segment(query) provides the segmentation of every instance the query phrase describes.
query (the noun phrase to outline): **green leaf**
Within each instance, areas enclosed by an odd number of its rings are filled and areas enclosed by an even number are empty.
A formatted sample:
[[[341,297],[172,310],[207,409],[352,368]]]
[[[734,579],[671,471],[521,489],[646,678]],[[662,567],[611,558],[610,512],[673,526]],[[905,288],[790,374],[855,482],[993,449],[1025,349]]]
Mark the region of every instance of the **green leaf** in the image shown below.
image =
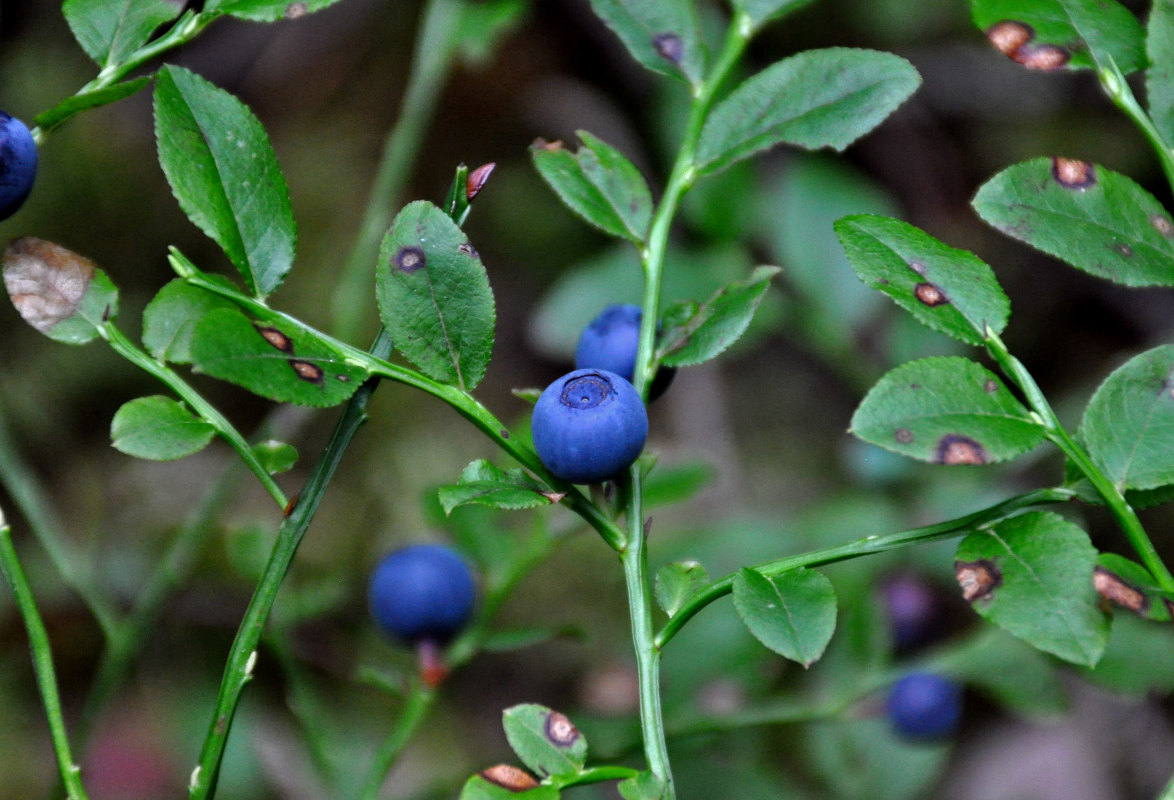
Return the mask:
[[[498,785],[487,780],[480,775],[476,775],[469,779],[464,786],[458,800],[525,800],[558,800],[560,794],[558,790],[551,786],[539,786],[521,792]]]
[[[381,319],[399,351],[429,376],[471,392],[483,378],[490,357],[494,335],[495,314],[494,301],[488,278],[479,256],[461,229],[438,207],[422,200],[407,205],[395,218],[382,243],[377,274],[377,297]]]
[[[883,376],[862,401],[851,421],[850,431],[862,440],[922,461],[951,465],[973,465],[993,463],[1016,456],[1033,448],[1044,438],[1044,428],[1011,393],[999,379],[979,364],[961,357],[932,357],[903,364]]]
[[[52,108],[36,116],[34,122],[46,132],[53,130],[70,118],[89,109],[112,103],[131,96],[150,83],[150,76],[143,76],[134,79],[91,91],[77,94],[65,99]]]
[[[197,417],[185,405],[164,396],[149,396],[126,402],[116,413],[111,424],[111,437],[113,446],[123,453],[140,458],[161,461],[174,460],[193,454],[204,448],[214,436],[215,430],[211,424]]]
[[[708,573],[699,562],[690,560],[669,564],[658,570],[655,579],[655,596],[658,604],[670,618],[681,608],[689,597],[706,585],[709,581]]]
[[[834,633],[836,618],[836,597],[830,581],[819,572],[801,567],[770,577],[749,568],[742,568],[734,578],[733,595],[737,613],[752,634],[768,648],[807,667],[819,659]]]
[[[253,445],[251,449],[261,464],[269,474],[277,474],[289,471],[296,463],[298,459],[298,453],[295,447],[287,443],[275,440],[266,440]]]
[[[1009,167],[984,184],[973,199],[973,207],[986,222],[1008,235],[1091,274],[1128,286],[1174,285],[1174,221],[1156,199],[1128,177],[1088,163],[1063,159],[1038,158]]]
[[[293,262],[297,231],[285,181],[264,129],[251,111],[236,98],[189,71],[175,66],[164,66],[157,75],[155,94],[156,134],[160,163],[178,202],[190,219],[220,246],[240,272],[250,292],[261,298],[279,287]]]
[[[243,19],[262,22],[272,22],[284,19],[296,19],[335,4],[339,0],[211,0],[204,4],[204,14],[213,12],[226,14]]]
[[[288,323],[275,321],[255,322],[236,309],[216,309],[206,314],[195,327],[190,348],[193,364],[198,371],[236,384],[254,393],[275,401],[315,407],[333,406],[346,401],[367,376],[363,368],[348,363],[344,354],[325,340]]]
[[[1148,21],[1146,42],[1149,66],[1146,72],[1146,93],[1149,115],[1158,131],[1167,142],[1174,140],[1174,0],[1155,0],[1152,4]]]
[[[618,36],[636,60],[650,70],[675,77],[682,77],[695,86],[703,81],[707,58],[692,0],[591,0],[592,9]]]
[[[616,785],[620,795],[625,800],[662,800],[665,789],[664,782],[650,771],[645,771],[634,777],[625,780]]]
[[[987,626],[959,647],[944,648],[931,660],[928,669],[947,675],[990,696],[1004,706],[1021,714],[1047,715],[1063,713],[1068,707],[1068,699],[1051,658],[997,627]]]
[[[662,364],[669,366],[681,366],[698,364],[716,357],[736,342],[747,329],[773,277],[781,271],[778,267],[760,266],[745,280],[732,283],[717,292],[685,321],[665,328],[660,338],[659,358]]]
[[[754,29],[759,28],[766,23],[808,5],[813,0],[732,0],[732,5],[746,15]]]
[[[712,482],[716,475],[715,467],[707,463],[698,461],[672,465],[661,464],[646,477],[643,488],[643,499],[645,507],[649,508],[683,502],[691,498]]]
[[[77,41],[89,56],[102,67],[119,64],[146,43],[156,28],[179,15],[182,4],[165,0],[64,0],[62,10],[67,22]]]
[[[480,649],[485,652],[500,653],[513,652],[549,642],[562,637],[583,638],[582,633],[579,629],[571,626],[557,627],[533,627],[494,631],[487,634],[480,644]]]
[[[1145,64],[1142,27],[1132,12],[1115,0],[972,0],[972,15],[976,26],[984,31],[995,46],[1018,63],[1032,69],[1049,70],[1064,68],[1093,68],[1112,59],[1126,75],[1139,69]]]
[[[446,514],[451,514],[456,507],[471,503],[499,509],[516,510],[548,505],[559,501],[562,495],[552,494],[541,484],[530,478],[526,472],[520,469],[503,470],[482,459],[470,463],[462,472],[457,485],[441,487],[439,491],[440,502]]]
[[[143,313],[143,343],[152,356],[159,360],[182,364],[191,362],[190,344],[194,328],[206,314],[215,309],[235,308],[231,301],[193,286],[178,277],[165,285],[147,305]]]
[[[713,109],[702,130],[696,158],[699,174],[713,173],[765,149],[784,143],[811,149],[830,147],[840,151],[877,126],[914,92],[920,83],[918,72],[904,58],[888,53],[863,49],[833,48],[803,52],[774,64],[743,83]]]
[[[558,143],[537,142],[531,149],[532,158],[538,171],[569,208],[606,233],[641,244],[647,235],[652,213],[652,196],[644,178],[633,164],[616,149],[585,131],[579,130],[577,134],[582,143],[577,153],[572,154]]]
[[[1106,650],[1094,669],[1081,671],[1086,678],[1114,692],[1135,695],[1167,696],[1174,691],[1174,627],[1137,618],[1131,615],[1118,615],[1113,618],[1111,636]],[[1160,800],[1164,800],[1170,795],[1163,795]]]
[[[22,237],[12,241],[3,253],[3,276],[6,289],[13,304],[26,322],[42,333],[57,341],[69,344],[85,344],[97,337],[105,322],[117,316],[118,293],[112,282],[93,262],[56,244],[33,237]]]
[[[887,295],[925,325],[971,345],[982,346],[987,328],[999,334],[1005,327],[1010,313],[1010,303],[989,266],[972,253],[950,247],[915,227],[896,219],[872,215],[854,215],[836,221],[835,230],[854,270],[865,284]]]
[[[569,776],[581,772],[585,764],[587,752],[587,741],[566,716],[561,713],[537,704],[520,704],[507,709],[503,712],[503,727],[511,747],[525,765],[538,775]]]
[[[1137,355],[1113,372],[1098,388],[1088,404],[1079,432],[1094,462],[1119,489],[1151,489],[1174,483],[1174,351],[1174,345],[1164,345]]]
[[[462,4],[455,45],[463,62],[477,66],[489,61],[498,49],[498,45],[523,24],[532,0],[482,0],[482,2]]]
[[[1081,528],[1051,512],[1031,512],[1001,522],[991,528],[970,534],[960,543],[956,555],[955,569],[964,596],[980,615],[1035,647],[1073,663],[1092,666],[1102,654],[1109,635],[1108,620],[1099,607],[1092,577],[1098,554]]]
[[[1103,553],[1098,558],[1094,574],[1094,586],[1102,598],[1109,603],[1127,609],[1140,617],[1154,621],[1170,621],[1174,613],[1174,594],[1162,590],[1148,570],[1142,566],[1121,556],[1110,553]]]

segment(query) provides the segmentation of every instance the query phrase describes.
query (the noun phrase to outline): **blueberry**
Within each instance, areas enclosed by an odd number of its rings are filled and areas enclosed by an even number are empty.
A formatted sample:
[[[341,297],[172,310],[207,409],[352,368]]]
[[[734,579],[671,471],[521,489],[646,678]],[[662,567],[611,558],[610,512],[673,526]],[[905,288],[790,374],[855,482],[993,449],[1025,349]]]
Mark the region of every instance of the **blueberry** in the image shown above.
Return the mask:
[[[906,675],[894,684],[890,691],[886,706],[888,718],[895,731],[900,735],[913,740],[931,740],[946,737],[955,731],[960,720],[962,707],[962,690],[960,685],[949,679],[936,674],[916,672]]]
[[[465,561],[449,548],[438,545],[424,544],[408,546],[387,554],[375,568],[369,583],[369,604],[371,613],[376,622],[384,631],[408,645],[426,643],[445,644],[464,627],[472,615],[475,593],[473,576]]]
[[[620,375],[601,369],[579,369],[565,375],[546,388],[535,405],[532,414],[532,434],[535,448],[544,465],[555,475],[571,483],[599,483],[617,476],[629,467],[641,453],[649,429],[645,405],[632,385]]]
[[[608,306],[588,324],[580,336],[575,353],[575,369],[592,368],[606,370],[617,374],[632,382],[634,374],[642,315],[642,307],[632,304],[614,304]],[[649,389],[650,400],[660,396],[670,384],[675,373],[675,368],[665,367],[659,369]]]
[[[24,123],[0,110],[0,220],[8,218],[20,208],[32,189],[37,169],[37,154],[36,145],[30,132]]]
[[[914,573],[901,573],[890,577],[881,584],[881,596],[888,618],[894,649],[899,653],[905,653],[932,643],[944,635],[948,626],[947,611],[943,599],[932,584]]]

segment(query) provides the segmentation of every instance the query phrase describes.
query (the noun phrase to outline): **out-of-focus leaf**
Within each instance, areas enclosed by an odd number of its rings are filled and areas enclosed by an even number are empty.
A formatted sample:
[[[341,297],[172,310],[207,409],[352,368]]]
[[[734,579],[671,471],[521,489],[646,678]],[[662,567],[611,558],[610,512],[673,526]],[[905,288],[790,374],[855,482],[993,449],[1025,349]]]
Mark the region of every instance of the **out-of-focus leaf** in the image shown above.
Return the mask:
[[[1087,678],[1113,691],[1136,695],[1151,693],[1166,695],[1174,691],[1174,628],[1168,623],[1160,623],[1139,619],[1131,615],[1116,615],[1112,623],[1112,633],[1106,651],[1094,669],[1082,671]]]
[[[812,0],[733,0],[732,5],[746,14],[754,28],[759,28],[767,22],[808,5]]]
[[[530,789],[510,788],[491,782],[481,775],[476,775],[468,780],[462,790],[459,800],[518,800],[558,800],[560,793],[553,786],[536,786]],[[495,767],[485,772],[500,768]]]
[[[325,8],[339,1],[337,0],[208,0],[204,5],[204,13],[221,13],[248,20],[264,22],[272,22],[283,19],[296,19]]]
[[[1151,5],[1147,26],[1147,36],[1146,43],[1149,66],[1146,72],[1146,93],[1149,115],[1166,142],[1174,141],[1174,0],[1156,0]]]
[[[114,415],[111,426],[112,445],[123,453],[143,459],[164,461],[182,458],[203,449],[215,435],[214,426],[197,417],[185,405],[163,396],[149,396],[126,402]]]

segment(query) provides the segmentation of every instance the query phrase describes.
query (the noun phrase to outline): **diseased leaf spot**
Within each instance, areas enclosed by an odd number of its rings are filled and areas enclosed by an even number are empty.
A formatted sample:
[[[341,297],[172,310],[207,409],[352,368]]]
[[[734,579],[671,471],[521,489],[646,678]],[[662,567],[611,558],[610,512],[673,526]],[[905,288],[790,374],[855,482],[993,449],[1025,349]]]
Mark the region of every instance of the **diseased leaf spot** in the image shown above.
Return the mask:
[[[982,446],[972,438],[956,434],[948,434],[939,440],[935,456],[936,463],[947,465],[981,465],[987,463],[987,456]]]
[[[479,774],[487,781],[515,793],[538,787],[538,783],[532,776],[520,768],[505,764],[501,764],[488,768]]]
[[[410,273],[417,271],[426,266],[426,257],[424,251],[418,247],[402,247],[395,255],[395,262],[397,266],[402,272]]]
[[[303,17],[308,13],[308,4],[305,2],[293,2],[288,5],[285,11],[284,15],[286,19],[297,19]]]
[[[458,246],[458,251],[464,255],[475,258],[478,256],[477,252],[470,241],[465,241]]]
[[[1019,49],[1035,37],[1034,28],[1022,22],[1011,20],[1004,20],[987,29],[986,34],[991,43],[1000,51],[1009,57],[1014,58]]]
[[[1117,575],[1098,565],[1094,570],[1093,580],[1096,591],[1106,600],[1143,616],[1149,608],[1149,600],[1146,595],[1123,580]]]
[[[912,431],[906,428],[898,428],[894,433],[894,437],[895,441],[901,444],[911,444],[914,440],[914,435]]]
[[[1063,68],[1071,60],[1071,53],[1067,50],[1056,45],[1047,44],[1033,45],[1029,44],[1019,48],[1012,59],[1029,69],[1044,71],[1052,71]]]
[[[1134,251],[1127,243],[1115,243],[1111,249],[1118,255],[1125,258],[1133,257]]]
[[[941,288],[932,283],[925,282],[917,284],[914,289],[914,294],[917,300],[929,307],[934,307],[942,305],[949,304],[949,300]]]
[[[571,747],[580,737],[580,733],[568,717],[558,711],[551,711],[547,716],[544,728],[546,737],[550,742],[559,747]]]
[[[987,379],[984,383],[983,388],[986,393],[991,394],[995,393],[998,390],[999,386],[998,382],[993,379]]]
[[[564,145],[561,140],[549,141],[541,137],[537,137],[531,144],[531,150],[541,150],[549,152],[556,152],[564,149]]]
[[[964,599],[968,602],[972,602],[989,597],[1002,583],[1001,571],[993,561],[986,559],[982,559],[972,562],[955,562],[956,578],[962,590]]]
[[[1083,190],[1088,188],[1096,183],[1096,174],[1094,165],[1085,161],[1063,158],[1053,157],[1052,175],[1060,185],[1068,189]]]
[[[926,265],[918,261],[914,260],[907,263],[912,271],[925,278],[927,270]]]
[[[294,345],[291,339],[281,331],[274,327],[268,327],[256,326],[258,331],[265,340],[272,346],[283,353],[290,354],[294,354]]]
[[[1150,217],[1150,221],[1153,226],[1162,236],[1169,237],[1174,236],[1174,225],[1169,218],[1159,214],[1156,214]]]
[[[652,40],[653,45],[659,55],[675,64],[680,63],[684,53],[684,44],[682,39],[676,33],[666,32],[655,35]]]
[[[321,367],[310,362],[296,359],[289,359],[289,364],[299,379],[318,386],[323,386],[325,374]]]

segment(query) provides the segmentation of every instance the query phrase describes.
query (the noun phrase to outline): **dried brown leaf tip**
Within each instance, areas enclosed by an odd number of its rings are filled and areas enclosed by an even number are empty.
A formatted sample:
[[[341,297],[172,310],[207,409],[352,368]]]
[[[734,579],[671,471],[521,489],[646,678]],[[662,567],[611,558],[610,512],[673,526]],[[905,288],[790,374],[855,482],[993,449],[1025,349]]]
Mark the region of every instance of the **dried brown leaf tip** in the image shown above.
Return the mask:
[[[6,289],[15,307],[26,322],[42,333],[47,333],[59,323],[73,316],[91,284],[97,271],[96,265],[87,259],[53,243],[33,237],[21,237],[10,243],[3,255],[3,276]]]
[[[1053,157],[1052,162],[1052,175],[1059,184],[1066,189],[1083,190],[1095,185],[1097,179],[1095,167],[1092,163],[1080,160],[1057,157]]]
[[[1109,602],[1125,608],[1139,615],[1145,615],[1149,607],[1149,600],[1144,593],[1126,582],[1116,574],[1103,567],[1098,566],[1094,569],[1093,580],[1094,586],[1099,595]]]
[[[955,562],[956,578],[962,590],[964,599],[968,602],[972,602],[989,597],[1002,583],[1002,573],[994,562],[986,559],[981,559],[976,561],[966,562]]]
[[[520,768],[506,764],[498,764],[483,771],[479,774],[487,781],[515,793],[521,792],[540,786],[535,778]]]

